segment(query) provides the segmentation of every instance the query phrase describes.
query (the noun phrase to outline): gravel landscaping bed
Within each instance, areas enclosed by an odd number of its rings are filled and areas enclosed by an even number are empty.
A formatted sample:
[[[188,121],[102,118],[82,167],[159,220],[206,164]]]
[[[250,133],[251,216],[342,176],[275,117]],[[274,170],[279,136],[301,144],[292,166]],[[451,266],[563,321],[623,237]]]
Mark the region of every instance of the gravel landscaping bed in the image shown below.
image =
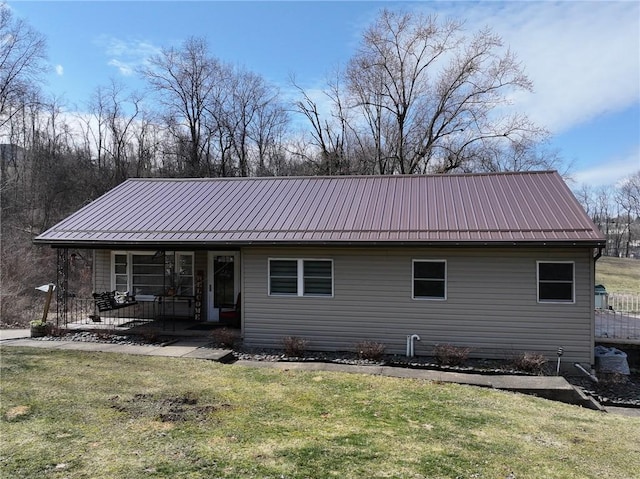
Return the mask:
[[[526,372],[514,369],[509,361],[497,360],[468,359],[462,366],[442,366],[433,357],[425,357],[407,358],[403,356],[386,356],[377,361],[358,358],[354,353],[340,353],[310,352],[301,357],[290,357],[277,350],[256,350],[241,348],[235,348],[234,353],[235,359],[240,360],[291,362],[326,362],[342,364],[363,365],[379,365],[437,370],[442,371],[496,375],[500,374],[511,375],[533,375]],[[604,405],[612,405],[624,407],[640,407],[640,375],[635,373],[628,376],[612,375],[602,378],[598,384],[583,376],[565,376],[566,380],[573,385],[578,387]],[[545,372],[549,375],[556,375],[549,366]]]
[[[576,377],[566,378],[570,383],[581,388],[586,393],[590,395],[604,405],[640,408],[640,374],[633,372],[630,376],[615,375],[611,375],[601,378],[599,383],[595,383],[587,378]]]
[[[526,375],[527,373],[511,368],[505,361],[468,359],[463,366],[444,366],[440,364],[433,357],[419,357],[409,358],[397,355],[386,355],[378,360],[362,359],[354,353],[310,352],[300,357],[286,355],[279,350],[235,348],[234,355],[237,360],[269,361],[284,362],[323,362],[354,365],[370,365],[404,367],[409,368],[430,369],[444,371],[472,373]]]
[[[234,356],[235,360],[244,360],[282,362],[321,362],[357,365],[380,365],[457,372],[487,374],[532,375],[516,369],[507,361],[469,359],[461,366],[442,366],[432,357],[407,358],[403,356],[384,355],[380,360],[363,359],[352,353],[305,352],[301,357],[286,356],[281,350],[269,349],[252,349],[241,347],[234,347]],[[584,376],[564,376],[571,384],[580,388],[604,405],[631,407],[640,407],[640,374],[634,372],[630,376],[610,375],[601,378],[600,382],[596,383]],[[176,340],[152,336],[143,338],[138,335],[121,335],[106,333],[84,332],[76,332],[59,335],[36,338],[42,341],[69,341],[92,342],[125,345],[161,346],[170,344]],[[213,342],[203,347],[221,347]],[[550,375],[555,373],[549,369],[545,372]]]
[[[71,341],[84,342],[101,343],[123,345],[163,346],[175,341],[175,339],[170,339],[153,336],[143,338],[139,335],[123,335],[107,333],[98,333],[94,332],[80,331],[81,332],[66,333],[58,335],[50,335],[33,339],[44,341]]]

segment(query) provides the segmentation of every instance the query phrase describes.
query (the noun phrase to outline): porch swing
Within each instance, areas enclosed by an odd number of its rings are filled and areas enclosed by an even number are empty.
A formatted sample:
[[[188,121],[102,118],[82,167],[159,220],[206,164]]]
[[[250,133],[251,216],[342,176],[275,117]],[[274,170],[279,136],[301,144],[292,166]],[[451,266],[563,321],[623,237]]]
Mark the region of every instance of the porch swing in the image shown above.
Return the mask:
[[[138,304],[134,296],[130,296],[128,292],[109,291],[101,293],[93,293],[94,302],[99,312],[103,312],[115,310]]]

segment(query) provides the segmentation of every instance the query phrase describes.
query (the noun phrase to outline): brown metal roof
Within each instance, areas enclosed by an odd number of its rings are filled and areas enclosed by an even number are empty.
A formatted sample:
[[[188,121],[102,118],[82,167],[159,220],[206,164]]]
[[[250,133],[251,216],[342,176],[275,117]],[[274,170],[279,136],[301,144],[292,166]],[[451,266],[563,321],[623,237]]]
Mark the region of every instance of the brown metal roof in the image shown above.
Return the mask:
[[[601,244],[605,239],[587,216],[557,172],[527,172],[522,173],[415,176],[309,177],[213,179],[132,179],[128,180],[37,237],[35,242],[62,245],[155,244],[198,244],[303,243],[313,242],[346,243],[523,243],[557,242]]]

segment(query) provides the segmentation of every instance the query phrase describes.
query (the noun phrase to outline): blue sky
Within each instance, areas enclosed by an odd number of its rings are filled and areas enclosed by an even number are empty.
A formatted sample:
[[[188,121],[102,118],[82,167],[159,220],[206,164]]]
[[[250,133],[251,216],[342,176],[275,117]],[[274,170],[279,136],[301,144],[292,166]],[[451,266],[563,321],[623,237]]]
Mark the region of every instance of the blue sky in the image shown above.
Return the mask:
[[[534,93],[514,96],[515,107],[552,132],[554,146],[565,160],[572,163],[573,186],[584,183],[594,186],[613,184],[621,178],[640,169],[640,2],[546,2],[390,2],[382,1],[334,2],[324,1],[252,2],[186,1],[108,1],[7,1],[14,12],[47,38],[49,59],[52,67],[45,90],[67,102],[69,110],[82,111],[95,87],[109,85],[110,79],[119,79],[132,89],[144,87],[132,71],[148,57],[164,47],[179,46],[189,36],[206,36],[212,53],[223,60],[239,64],[263,76],[286,93],[291,91],[290,76],[295,75],[297,83],[310,91],[322,89],[326,78],[336,66],[344,65],[355,50],[361,34],[382,7],[412,9],[465,20],[468,32],[489,25],[518,56],[534,85]]]

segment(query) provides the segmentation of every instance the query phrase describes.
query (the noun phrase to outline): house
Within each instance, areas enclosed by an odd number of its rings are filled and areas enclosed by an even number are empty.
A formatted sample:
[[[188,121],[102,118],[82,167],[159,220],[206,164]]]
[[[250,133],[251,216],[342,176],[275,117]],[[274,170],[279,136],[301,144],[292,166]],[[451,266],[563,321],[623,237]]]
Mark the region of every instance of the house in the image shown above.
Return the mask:
[[[141,302],[170,297],[194,299],[198,305],[197,319],[217,322],[221,305],[241,298],[241,332],[246,344],[258,347],[278,347],[285,336],[303,337],[313,350],[351,350],[359,341],[370,340],[386,344],[387,352],[404,354],[408,335],[418,334],[422,340],[414,345],[416,355],[429,355],[435,345],[445,343],[472,348],[472,356],[504,358],[518,352],[536,351],[555,359],[558,348],[563,347],[565,361],[593,364],[595,262],[605,241],[556,171],[515,173],[412,176],[244,178],[222,179],[129,179],[34,239],[36,243],[58,247],[63,262],[69,248],[90,248],[94,255],[94,290],[99,291],[129,291]]]

